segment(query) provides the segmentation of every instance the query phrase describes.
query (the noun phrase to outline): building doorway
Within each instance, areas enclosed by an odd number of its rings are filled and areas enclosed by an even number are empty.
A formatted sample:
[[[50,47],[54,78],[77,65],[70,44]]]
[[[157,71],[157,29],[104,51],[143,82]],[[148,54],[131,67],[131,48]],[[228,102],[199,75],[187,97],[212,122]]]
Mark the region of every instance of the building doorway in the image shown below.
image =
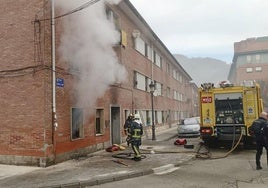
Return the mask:
[[[121,130],[120,113],[120,107],[111,107],[111,140],[112,144],[121,144]]]

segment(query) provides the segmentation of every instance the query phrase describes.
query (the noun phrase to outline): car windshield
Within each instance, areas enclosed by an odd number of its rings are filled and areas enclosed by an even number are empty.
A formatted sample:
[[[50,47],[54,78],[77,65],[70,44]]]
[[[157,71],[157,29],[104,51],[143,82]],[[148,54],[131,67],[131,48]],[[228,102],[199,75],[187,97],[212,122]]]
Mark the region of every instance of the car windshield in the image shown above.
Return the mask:
[[[184,120],[184,125],[190,125],[195,124],[199,124],[198,119],[199,118],[188,118]]]

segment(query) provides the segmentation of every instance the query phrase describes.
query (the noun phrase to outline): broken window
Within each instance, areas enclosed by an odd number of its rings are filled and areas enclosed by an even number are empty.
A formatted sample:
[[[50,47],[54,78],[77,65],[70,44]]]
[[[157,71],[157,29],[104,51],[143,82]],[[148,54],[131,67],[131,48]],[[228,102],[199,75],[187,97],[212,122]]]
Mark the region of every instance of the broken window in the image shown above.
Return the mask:
[[[72,108],[72,116],[71,133],[71,138],[74,139],[80,138],[82,137],[83,129],[83,109],[81,108]]]

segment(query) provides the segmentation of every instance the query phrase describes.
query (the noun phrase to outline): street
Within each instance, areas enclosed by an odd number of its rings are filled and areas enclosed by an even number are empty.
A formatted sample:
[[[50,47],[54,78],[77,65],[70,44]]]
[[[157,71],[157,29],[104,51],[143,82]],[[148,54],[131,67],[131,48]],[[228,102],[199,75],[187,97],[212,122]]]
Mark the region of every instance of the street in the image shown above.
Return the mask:
[[[1,173],[3,175],[0,183],[0,187],[18,188],[16,187],[42,187],[46,188],[67,187],[88,187],[92,186],[97,188],[118,187],[126,187],[131,188],[138,187],[152,187],[156,188],[169,187],[189,188],[196,187],[223,187],[227,188],[231,187],[242,188],[256,187],[258,188],[267,187],[268,183],[268,168],[266,164],[266,152],[262,157],[262,163],[263,169],[259,171],[255,170],[255,149],[245,150],[241,145],[226,157],[226,153],[229,153],[231,147],[223,147],[211,148],[208,156],[206,147],[201,147],[198,158],[195,157],[199,148],[200,139],[196,138],[187,139],[187,145],[194,145],[194,149],[185,149],[183,145],[174,145],[174,141],[178,138],[174,135],[176,127],[157,135],[157,141],[145,140],[142,145],[142,153],[147,157],[139,162],[127,159],[119,159],[124,163],[115,163],[118,159],[111,156],[120,152],[111,153],[103,151],[95,153],[90,156],[83,158],[71,160],[46,168],[38,168],[34,167],[32,170],[28,168],[18,168],[15,166],[2,166]],[[128,146],[123,153],[128,153],[131,151]],[[25,171],[20,173],[21,169]],[[12,171],[13,175],[8,173]]]
[[[92,187],[100,188],[121,187],[135,188],[134,187],[158,188],[167,187],[174,187],[191,188],[195,187],[213,188],[217,187],[226,188],[234,188],[241,187],[245,188],[250,187],[256,187],[258,188],[267,187],[268,183],[268,168],[266,162],[266,153],[263,154],[262,159],[263,170],[259,171],[255,170],[255,150],[245,150],[241,148],[238,148],[228,156],[223,158],[219,158],[229,151],[224,147],[216,149],[210,149],[212,156],[219,159],[195,159],[188,162],[177,167],[173,167],[165,172],[159,173],[155,173],[150,175],[104,184]],[[191,139],[192,142],[195,142],[195,139]]]

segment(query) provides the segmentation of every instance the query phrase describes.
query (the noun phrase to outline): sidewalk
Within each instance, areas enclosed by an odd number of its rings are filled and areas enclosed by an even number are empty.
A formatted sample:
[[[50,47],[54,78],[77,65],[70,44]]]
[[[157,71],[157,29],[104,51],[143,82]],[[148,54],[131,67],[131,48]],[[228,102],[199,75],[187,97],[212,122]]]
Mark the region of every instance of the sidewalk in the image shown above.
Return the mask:
[[[46,168],[0,165],[0,187],[14,188],[21,187],[19,188],[42,187],[46,188],[67,187],[80,187],[96,185],[109,182],[145,175],[162,171],[173,166],[178,166],[182,163],[191,160],[195,155],[192,149],[186,149],[182,146],[173,145],[177,135],[176,125],[167,130],[161,131],[156,133],[156,141],[149,140],[150,138],[144,139],[141,147],[141,151],[144,158],[142,161],[136,162],[132,160],[112,157],[113,155],[120,154],[127,154],[132,153],[131,148],[123,144],[126,148],[124,151],[108,152],[104,150],[99,151],[91,154],[86,157],[75,160],[71,160],[52,166]]]

